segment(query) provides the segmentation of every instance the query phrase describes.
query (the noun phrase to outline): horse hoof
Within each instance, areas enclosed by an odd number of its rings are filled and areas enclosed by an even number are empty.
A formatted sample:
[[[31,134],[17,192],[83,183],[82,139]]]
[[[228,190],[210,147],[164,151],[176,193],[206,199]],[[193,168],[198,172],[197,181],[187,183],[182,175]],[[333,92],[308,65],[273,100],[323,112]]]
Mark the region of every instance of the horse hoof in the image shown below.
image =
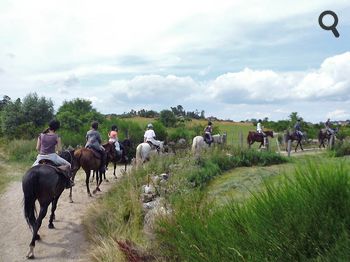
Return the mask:
[[[92,194],[90,193],[87,194],[89,195],[87,196],[92,197]]]
[[[50,229],[54,229],[55,228],[53,224],[52,223],[48,225],[49,230]]]
[[[97,191],[101,192],[100,188],[96,188],[96,192]]]
[[[105,182],[109,182],[108,178],[107,180],[106,178]]]
[[[27,259],[34,259],[36,257],[33,255],[29,255],[31,256],[27,255],[27,257],[26,255]]]
[[[74,203],[74,202],[71,198],[69,202],[70,203]]]
[[[37,234],[35,238],[35,240],[41,240],[41,238],[39,234]]]

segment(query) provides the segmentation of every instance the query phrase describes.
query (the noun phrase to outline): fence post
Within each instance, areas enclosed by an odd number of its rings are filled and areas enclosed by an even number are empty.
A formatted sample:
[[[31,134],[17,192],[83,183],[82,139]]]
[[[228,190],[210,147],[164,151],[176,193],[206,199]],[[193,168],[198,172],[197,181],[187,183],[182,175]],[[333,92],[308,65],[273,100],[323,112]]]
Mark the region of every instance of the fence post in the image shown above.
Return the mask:
[[[279,155],[281,153],[280,148],[279,139],[278,138],[278,134],[276,134],[276,140],[277,148]]]
[[[289,138],[287,145],[288,158],[289,156],[290,158],[291,150],[291,141]]]
[[[334,143],[334,135],[331,135],[329,142],[329,146],[328,144],[330,150],[331,148],[332,150]]]

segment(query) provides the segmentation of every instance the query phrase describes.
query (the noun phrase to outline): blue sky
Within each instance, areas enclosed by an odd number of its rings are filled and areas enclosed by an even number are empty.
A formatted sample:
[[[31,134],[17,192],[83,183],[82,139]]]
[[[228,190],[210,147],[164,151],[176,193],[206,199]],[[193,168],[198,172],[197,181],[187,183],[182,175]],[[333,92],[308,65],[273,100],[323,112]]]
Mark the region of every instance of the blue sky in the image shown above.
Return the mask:
[[[23,97],[31,91],[53,99],[56,109],[65,101],[78,97],[91,100],[95,108],[104,113],[119,113],[142,108],[159,110],[180,104],[189,110],[204,109],[207,116],[213,115],[226,119],[239,120],[268,117],[275,120],[287,118],[290,112],[296,111],[308,121],[319,122],[329,117],[335,120],[350,119],[350,3],[346,1],[327,1],[323,0],[295,1],[260,0],[236,1],[135,1],[50,1],[38,0],[34,1],[2,0],[0,6],[0,95],[8,95],[12,98]],[[318,24],[318,15],[329,8],[339,15],[338,29],[341,38],[336,39],[331,32],[322,30]],[[332,23],[330,17],[325,17],[325,23]]]

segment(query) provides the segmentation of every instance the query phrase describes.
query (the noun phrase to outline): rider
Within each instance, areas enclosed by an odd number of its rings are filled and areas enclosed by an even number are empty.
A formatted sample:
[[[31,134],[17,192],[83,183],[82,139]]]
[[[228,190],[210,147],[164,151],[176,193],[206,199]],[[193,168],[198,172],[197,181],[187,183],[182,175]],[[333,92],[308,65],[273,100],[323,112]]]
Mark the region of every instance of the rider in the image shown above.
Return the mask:
[[[303,132],[301,130],[301,121],[300,117],[297,121],[297,122],[294,126],[294,128],[296,135],[300,137],[301,139],[303,136]]]
[[[208,125],[207,126],[204,130],[204,139],[206,143],[210,146],[213,141],[212,132],[213,132],[212,123],[211,121],[208,121]]]
[[[117,155],[121,155],[122,153],[119,142],[118,141],[118,127],[116,125],[112,125],[111,130],[108,134],[109,139],[109,143],[114,143],[117,154]]]
[[[327,131],[329,135],[334,135],[335,132],[334,129],[331,128],[331,123],[330,118],[328,118],[324,125],[325,125],[326,131]]]
[[[61,150],[61,139],[56,133],[60,126],[60,122],[56,120],[51,120],[49,123],[49,127],[40,134],[37,140],[36,150],[39,152],[33,166],[39,165],[40,160],[49,160],[56,164],[63,174],[67,177],[70,182],[66,185],[66,189],[71,187],[74,186],[74,182],[71,179],[71,164],[56,153],[59,150]]]
[[[266,134],[263,132],[262,121],[263,120],[259,119],[257,125],[257,131],[258,133],[263,135],[263,146],[265,146],[267,141]]]
[[[144,141],[145,143],[149,143],[155,146],[159,152],[160,146],[160,141],[159,141],[155,139],[156,135],[153,129],[153,125],[150,123],[147,125],[147,129],[144,134]]]
[[[86,136],[86,140],[87,142],[85,146],[86,148],[90,148],[94,150],[100,154],[101,156],[101,161],[100,172],[103,173],[105,172],[105,169],[107,157],[104,147],[101,145],[102,141],[100,134],[97,130],[99,125],[97,121],[93,121],[91,125],[91,129],[87,132]]]

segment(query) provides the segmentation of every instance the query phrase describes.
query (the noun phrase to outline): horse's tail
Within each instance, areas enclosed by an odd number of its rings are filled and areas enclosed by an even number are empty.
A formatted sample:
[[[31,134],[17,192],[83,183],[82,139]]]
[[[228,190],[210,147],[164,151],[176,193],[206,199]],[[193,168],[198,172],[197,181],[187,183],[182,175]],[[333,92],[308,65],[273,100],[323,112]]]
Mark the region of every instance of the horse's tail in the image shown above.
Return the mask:
[[[35,194],[35,186],[37,181],[36,180],[37,176],[35,176],[35,172],[29,170],[24,177],[22,183],[22,187],[24,195],[24,215],[27,222],[32,231],[35,224],[36,218],[36,212],[35,203],[36,199]]]
[[[138,164],[142,163],[142,144],[139,144],[136,149],[136,156],[135,154],[136,161],[136,165],[140,165]]]
[[[193,138],[192,148],[192,152],[195,153],[196,153],[198,145],[198,143],[196,138],[197,137]]]

